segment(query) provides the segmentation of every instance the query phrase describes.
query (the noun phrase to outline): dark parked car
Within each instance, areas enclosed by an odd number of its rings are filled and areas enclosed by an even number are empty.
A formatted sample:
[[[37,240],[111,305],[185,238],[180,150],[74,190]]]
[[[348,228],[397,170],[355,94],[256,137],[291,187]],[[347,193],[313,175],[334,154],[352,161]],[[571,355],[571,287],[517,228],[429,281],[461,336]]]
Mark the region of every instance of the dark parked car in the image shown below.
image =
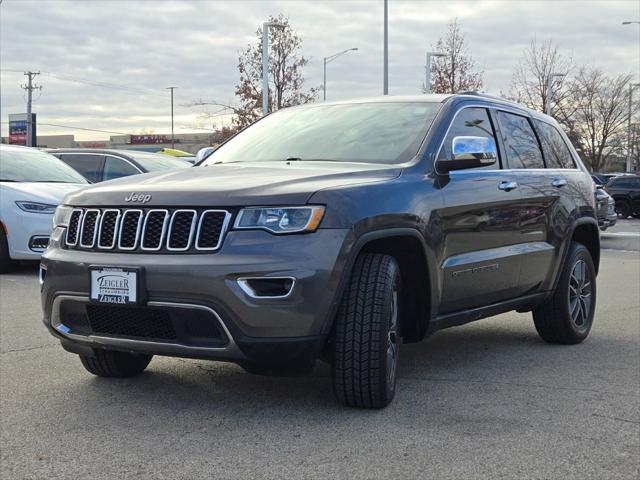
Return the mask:
[[[614,198],[616,211],[622,218],[627,218],[632,215],[640,215],[640,176],[634,175],[626,175],[612,178],[606,185],[606,191]]]
[[[169,155],[128,150],[72,148],[74,149],[50,149],[46,151],[59,158],[77,171],[92,183],[96,183],[136,174],[192,167],[191,163]]]
[[[588,337],[594,318],[600,249],[593,182],[558,124],[551,118],[507,101],[477,94],[394,97],[307,105],[283,109],[262,119],[223,144],[196,168],[117,181],[70,195],[56,212],[50,246],[43,256],[41,270],[44,323],[67,351],[78,354],[87,371],[103,377],[129,377],[143,372],[155,354],[236,362],[252,373],[307,372],[318,358],[330,362],[335,396],[349,406],[384,408],[395,395],[399,350],[403,342],[416,342],[439,330],[513,310],[532,311],[536,330],[547,343],[578,344]]]
[[[614,226],[617,222],[617,213],[615,207],[615,200],[606,191],[603,186],[597,186],[595,191],[596,207],[599,229],[605,231],[609,227]]]

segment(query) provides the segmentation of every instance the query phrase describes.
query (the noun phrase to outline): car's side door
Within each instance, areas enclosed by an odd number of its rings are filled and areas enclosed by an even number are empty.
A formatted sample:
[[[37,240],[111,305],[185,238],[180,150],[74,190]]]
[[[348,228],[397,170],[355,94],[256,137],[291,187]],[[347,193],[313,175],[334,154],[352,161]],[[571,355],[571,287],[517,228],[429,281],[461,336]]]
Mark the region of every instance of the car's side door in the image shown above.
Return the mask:
[[[142,173],[140,169],[127,160],[122,158],[110,155],[106,155],[104,163],[104,166],[102,174],[102,180],[105,181],[123,177]]]
[[[443,237],[439,276],[441,296],[439,313],[443,314],[494,303],[517,296],[520,261],[518,246],[522,241],[519,226],[521,195],[517,185],[515,173],[500,169],[500,157],[498,162],[486,167],[452,171],[446,174],[437,171],[438,183],[444,197],[444,206],[439,213]],[[452,159],[452,145],[456,137],[485,137],[496,141],[496,132],[488,108],[469,106],[458,110],[450,124],[442,144],[436,156],[436,170],[439,160]]]
[[[532,119],[526,115],[508,111],[497,110],[496,114],[505,151],[508,168],[515,173],[523,200],[520,222],[520,232],[525,240],[521,245],[522,268],[519,283],[522,294],[531,293],[544,289],[545,281],[552,277],[551,273],[555,264],[561,258],[563,241],[570,225],[570,215],[575,203],[570,195],[571,181],[561,164],[551,164],[546,169],[540,141],[533,127]],[[560,160],[554,159],[556,163]]]
[[[104,155],[95,153],[63,153],[61,154],[56,154],[61,160],[81,174],[92,183],[96,183],[102,181],[102,171],[104,160]]]

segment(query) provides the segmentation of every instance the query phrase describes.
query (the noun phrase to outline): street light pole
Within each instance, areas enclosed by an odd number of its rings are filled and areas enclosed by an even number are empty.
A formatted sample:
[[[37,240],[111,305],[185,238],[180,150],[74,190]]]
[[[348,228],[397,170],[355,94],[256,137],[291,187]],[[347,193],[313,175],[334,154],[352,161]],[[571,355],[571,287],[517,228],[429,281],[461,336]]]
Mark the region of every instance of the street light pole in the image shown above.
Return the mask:
[[[383,76],[383,95],[388,95],[388,0],[384,0],[384,52],[383,67],[384,71]]]
[[[565,74],[557,73],[550,73],[547,80],[546,104],[545,113],[551,117],[552,108],[551,110],[552,95],[553,81],[555,78],[561,78],[565,76]]]
[[[170,148],[174,149],[175,147],[174,126],[174,92],[175,86],[171,86],[166,88],[170,90],[171,100],[171,143],[172,147]]]
[[[276,22],[264,22],[262,30],[262,112],[263,116],[268,115],[268,85],[269,65],[268,42],[268,31],[269,27],[284,28],[286,25]]]
[[[330,57],[324,57],[323,62],[323,100],[326,100],[326,68],[327,64],[339,57],[351,51],[356,51],[358,50],[357,46],[337,53],[329,56]]]
[[[626,168],[626,172],[631,172],[632,167],[631,163],[632,147],[632,123],[631,125],[632,117],[632,103],[633,91],[636,87],[640,87],[640,83],[636,84],[629,84],[629,91],[628,120],[627,145]]]
[[[436,52],[429,52],[429,50],[426,54],[425,77],[425,93],[429,95],[432,91],[431,86],[431,59],[434,57],[443,57],[447,54]]]

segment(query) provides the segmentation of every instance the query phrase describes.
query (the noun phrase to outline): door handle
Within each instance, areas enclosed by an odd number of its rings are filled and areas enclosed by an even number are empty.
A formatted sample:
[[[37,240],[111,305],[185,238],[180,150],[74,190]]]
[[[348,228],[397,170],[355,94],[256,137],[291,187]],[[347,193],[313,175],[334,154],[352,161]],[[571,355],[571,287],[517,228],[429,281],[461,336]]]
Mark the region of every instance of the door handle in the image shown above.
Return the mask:
[[[499,185],[498,187],[500,190],[507,191],[507,192],[517,188],[518,186],[517,182],[513,181],[502,181]]]
[[[554,179],[552,182],[552,186],[555,187],[559,188],[564,186],[567,185],[567,180],[565,179]]]

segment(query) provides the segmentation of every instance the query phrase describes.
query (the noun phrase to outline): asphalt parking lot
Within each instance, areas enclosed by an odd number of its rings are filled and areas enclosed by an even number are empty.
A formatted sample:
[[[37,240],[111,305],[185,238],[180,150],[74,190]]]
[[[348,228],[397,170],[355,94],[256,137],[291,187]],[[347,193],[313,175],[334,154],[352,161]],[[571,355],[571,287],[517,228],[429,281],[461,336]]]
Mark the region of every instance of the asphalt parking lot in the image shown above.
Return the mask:
[[[604,235],[595,327],[585,343],[575,346],[554,346],[543,343],[536,334],[530,315],[512,313],[441,332],[421,343],[402,347],[398,394],[391,406],[379,412],[343,408],[333,400],[326,366],[320,364],[310,377],[273,378],[250,375],[232,364],[155,357],[146,373],[135,379],[115,380],[99,379],[86,373],[75,356],[65,352],[42,326],[36,270],[30,266],[0,277],[0,414],[1,424],[0,477],[4,479],[225,478],[456,478],[534,478],[593,479],[638,478],[640,462],[640,248],[634,235]],[[610,233],[640,233],[640,220],[621,221]]]

